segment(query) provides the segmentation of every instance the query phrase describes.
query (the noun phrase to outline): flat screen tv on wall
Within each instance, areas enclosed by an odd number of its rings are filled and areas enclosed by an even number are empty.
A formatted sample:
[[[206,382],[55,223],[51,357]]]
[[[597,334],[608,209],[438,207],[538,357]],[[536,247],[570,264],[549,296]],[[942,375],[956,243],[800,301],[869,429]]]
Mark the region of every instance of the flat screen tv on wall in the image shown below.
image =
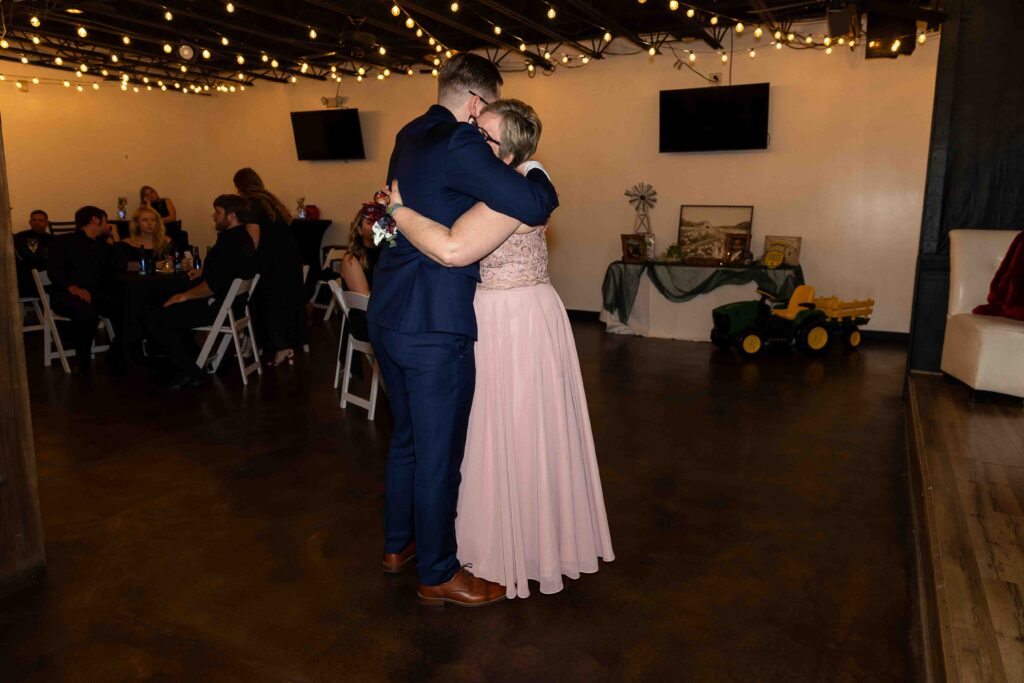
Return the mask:
[[[298,160],[342,160],[365,159],[358,109],[333,109],[313,111],[291,112],[292,125]]]
[[[720,86],[690,89],[660,91],[660,152],[691,152],[766,149],[768,145],[769,83],[734,86]]]

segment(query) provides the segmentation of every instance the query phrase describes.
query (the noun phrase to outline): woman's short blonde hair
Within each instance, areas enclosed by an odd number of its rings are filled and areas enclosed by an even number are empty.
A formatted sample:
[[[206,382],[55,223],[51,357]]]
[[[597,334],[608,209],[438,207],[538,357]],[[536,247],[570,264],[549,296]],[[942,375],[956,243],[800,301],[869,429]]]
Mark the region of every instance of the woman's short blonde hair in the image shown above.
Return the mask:
[[[493,113],[501,117],[502,140],[500,145],[499,154],[502,160],[512,154],[511,166],[515,167],[532,157],[538,146],[542,130],[541,120],[532,107],[517,99],[499,99],[487,105],[484,111]]]
[[[171,242],[166,234],[166,230],[163,219],[156,210],[148,206],[143,205],[138,207],[132,214],[129,225],[129,236],[137,239],[141,233],[139,225],[139,217],[144,213],[150,213],[156,218],[156,228],[154,232],[154,250],[161,251]]]

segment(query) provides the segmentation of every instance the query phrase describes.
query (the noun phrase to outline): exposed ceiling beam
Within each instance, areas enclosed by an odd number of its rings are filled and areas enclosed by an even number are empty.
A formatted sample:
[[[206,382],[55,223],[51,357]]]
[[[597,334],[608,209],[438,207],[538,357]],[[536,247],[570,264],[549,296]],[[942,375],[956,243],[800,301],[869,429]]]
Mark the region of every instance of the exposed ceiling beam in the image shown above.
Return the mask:
[[[536,22],[494,0],[475,0],[481,5],[488,7],[521,24],[559,42],[570,45],[589,57],[597,59],[603,58],[600,52],[597,52],[574,41],[541,23]]]
[[[402,6],[407,10],[421,15],[448,26],[459,30],[482,41],[497,47],[515,52],[519,49],[500,40],[495,36],[477,30],[447,16],[407,1],[402,0]],[[551,64],[540,55],[527,50],[518,52],[528,58],[537,66],[546,70],[552,70]]]
[[[585,16],[593,23],[618,36],[625,38],[642,49],[646,50],[653,46],[649,42],[645,41],[635,32],[625,27],[616,20],[595,7],[585,0],[564,0],[570,5]]]

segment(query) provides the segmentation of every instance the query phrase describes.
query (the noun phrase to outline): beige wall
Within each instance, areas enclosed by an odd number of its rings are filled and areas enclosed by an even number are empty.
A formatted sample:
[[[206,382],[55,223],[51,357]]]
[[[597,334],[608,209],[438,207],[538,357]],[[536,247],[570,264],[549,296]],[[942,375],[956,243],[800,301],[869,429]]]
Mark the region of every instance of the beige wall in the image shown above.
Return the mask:
[[[620,256],[619,235],[632,229],[633,213],[622,193],[635,182],[648,181],[659,191],[659,203],[651,215],[660,251],[675,238],[679,204],[754,204],[754,252],[759,252],[765,234],[802,235],[804,272],[821,294],[877,299],[872,329],[906,332],[909,328],[914,264],[922,205],[938,40],[931,40],[908,59],[865,61],[862,54],[759,49],[756,60],[741,52],[733,59],[733,83],[771,82],[771,145],[768,151],[695,154],[658,154],[658,91],[664,89],[702,86],[703,81],[686,70],[674,71],[672,55],[617,57],[549,77],[507,76],[505,94],[532,102],[544,119],[545,131],[539,155],[554,176],[562,202],[550,229],[552,278],[569,309],[599,310],[601,281],[607,264]],[[395,131],[432,102],[435,80],[420,75],[359,84],[346,80],[342,91],[360,111],[368,160],[349,162],[296,162],[288,111],[320,108],[320,96],[334,96],[336,85],[306,82],[291,86],[263,83],[245,93],[207,98],[171,93],[122,93],[114,88],[80,93],[59,87],[35,86],[26,94],[0,83],[0,101],[16,225],[24,223],[31,208],[46,208],[54,219],[69,219],[75,207],[91,202],[113,211],[119,193],[135,197],[142,182],[173,198],[195,242],[212,242],[209,204],[214,195],[231,190],[230,177],[239,166],[253,165],[290,208],[301,195],[335,221],[328,239],[341,240],[354,210],[382,183]],[[712,55],[699,56],[701,70],[729,73]],[[13,66],[4,72],[32,75],[28,67]]]

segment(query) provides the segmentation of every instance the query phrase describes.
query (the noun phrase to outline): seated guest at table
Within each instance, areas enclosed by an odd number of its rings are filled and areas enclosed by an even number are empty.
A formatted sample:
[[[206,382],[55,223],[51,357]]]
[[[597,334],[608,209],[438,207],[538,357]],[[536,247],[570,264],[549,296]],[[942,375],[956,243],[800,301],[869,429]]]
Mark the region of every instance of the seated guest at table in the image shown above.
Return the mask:
[[[193,328],[213,324],[225,296],[236,278],[251,279],[257,273],[257,258],[254,245],[245,225],[249,218],[249,205],[246,199],[237,195],[221,195],[214,200],[213,218],[218,235],[216,243],[209,251],[202,270],[190,274],[198,283],[190,289],[169,298],[162,308],[151,312],[146,318],[146,325],[151,339],[162,347],[176,373],[167,386],[177,389],[201,385],[203,370],[196,365],[198,351],[195,347]]]
[[[108,367],[117,374],[124,370],[124,358],[120,348],[121,340],[122,304],[105,283],[107,273],[126,270],[126,262],[122,253],[110,246],[110,226],[103,210],[93,206],[85,206],[75,213],[76,232],[54,238],[49,249],[48,271],[52,285],[51,301],[54,312],[71,319],[73,346],[76,353],[76,374],[83,374],[88,370],[91,360],[91,346],[96,336],[99,316],[110,318],[115,336],[107,355]]]
[[[175,206],[173,202],[170,198],[162,198],[152,186],[143,186],[140,190],[140,204],[155,209],[165,222],[172,222],[178,220]]]
[[[345,290],[368,295],[370,294],[373,276],[373,270],[380,255],[380,248],[373,244],[372,226],[385,212],[383,205],[367,202],[358,212],[350,227],[348,253],[342,258],[342,283]]]
[[[244,168],[236,172],[233,181],[240,194],[249,200],[250,212],[247,228],[256,246],[261,279],[254,294],[252,312],[257,337],[264,352],[273,356],[268,365],[293,364],[294,350],[305,342],[305,302],[301,256],[296,243],[288,227],[291,221],[290,214],[281,201],[266,189],[260,176],[251,168]]]
[[[119,247],[124,251],[128,261],[139,261],[143,255],[149,260],[156,259],[161,260],[165,257],[171,245],[167,236],[163,220],[157,211],[149,206],[144,205],[137,208],[132,215],[129,225],[129,236],[120,242]]]
[[[29,229],[16,233],[13,238],[15,251],[17,276],[20,296],[24,297],[37,295],[31,272],[32,268],[44,272],[47,268],[47,259],[49,247],[53,237],[49,230],[49,224],[47,212],[40,210],[35,210],[30,214],[29,223]]]

